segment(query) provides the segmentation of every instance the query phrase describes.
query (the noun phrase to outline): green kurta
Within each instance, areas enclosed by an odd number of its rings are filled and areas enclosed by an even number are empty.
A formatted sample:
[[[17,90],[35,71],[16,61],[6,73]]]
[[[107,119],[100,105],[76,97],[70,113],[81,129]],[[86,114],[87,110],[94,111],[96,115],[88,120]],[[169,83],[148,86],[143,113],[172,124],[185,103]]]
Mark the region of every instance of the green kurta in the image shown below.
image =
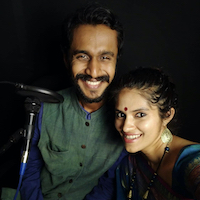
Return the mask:
[[[95,112],[91,113],[91,119],[86,121],[86,114],[80,106],[73,88],[69,88],[60,92],[65,99],[63,103],[59,104],[44,104],[41,135],[40,140],[38,145],[41,151],[45,164],[41,174],[41,183],[44,199],[50,199],[54,200],[58,199],[75,200],[79,200],[83,199],[85,195],[91,191],[94,186],[98,183],[98,178],[108,169],[112,166],[119,156],[123,148],[123,143],[118,133],[115,129],[114,124],[113,111],[109,107],[105,105]]]

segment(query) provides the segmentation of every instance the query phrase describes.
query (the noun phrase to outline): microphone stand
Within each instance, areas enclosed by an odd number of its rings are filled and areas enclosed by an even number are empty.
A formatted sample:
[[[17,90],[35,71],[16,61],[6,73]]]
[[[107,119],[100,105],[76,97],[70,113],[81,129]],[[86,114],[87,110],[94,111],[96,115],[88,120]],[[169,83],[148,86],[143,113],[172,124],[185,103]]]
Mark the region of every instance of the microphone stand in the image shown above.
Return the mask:
[[[40,112],[41,102],[54,103],[62,103],[64,100],[63,96],[57,93],[50,90],[38,87],[25,85],[24,84],[8,82],[9,81],[0,81],[0,83],[6,84],[10,84],[17,88],[16,93],[27,97],[25,101],[26,116],[26,123],[24,129],[21,129],[14,134],[11,138],[8,144],[4,145],[1,151],[0,150],[0,154],[5,152],[12,144],[12,143],[17,141],[23,136],[25,139],[24,148],[21,159],[20,173],[20,177],[17,190],[15,195],[14,200],[16,200],[22,181],[22,180],[28,160],[28,158],[31,146],[31,141],[34,134],[35,123],[36,115]]]
[[[38,98],[28,97],[25,101],[25,106],[27,118],[26,119],[26,123],[24,131],[25,140],[23,153],[22,153],[20,169],[19,175],[20,175],[18,186],[14,198],[14,200],[16,200],[19,191],[21,186],[22,180],[26,167],[28,161],[28,157],[30,152],[31,145],[31,141],[34,134],[35,122],[36,116],[39,112],[40,110],[41,104]]]
[[[24,128],[25,129],[21,128],[14,133],[14,134],[10,136],[9,141],[5,144],[4,144],[0,150],[0,156],[4,154],[12,145],[16,143],[22,138],[26,138],[25,145],[25,152],[29,152],[30,150],[30,143],[33,136],[34,130],[35,117],[39,112],[41,105],[40,101],[36,98],[32,99],[33,98],[27,98],[25,101],[26,119],[26,124]]]
[[[27,114],[27,120],[28,126],[27,124],[25,128],[28,130],[20,129],[17,131],[10,137],[8,142],[0,149],[0,156],[6,152],[13,144],[18,142],[22,137],[26,137],[27,138],[26,143],[26,149],[23,154],[28,154],[28,153],[30,149],[30,142],[33,135],[34,123],[35,119],[35,115],[39,112],[40,108],[40,101],[42,102],[55,103],[60,103],[64,101],[64,100],[63,96],[53,91],[46,89],[38,87],[26,85],[19,83],[15,83],[7,81],[0,81],[0,84],[8,84],[14,86],[16,89],[16,93],[23,96],[28,97],[26,101],[25,102],[25,106]],[[24,161],[28,159],[28,155],[24,155]]]
[[[24,134],[25,138],[24,150],[22,154],[21,166],[20,171],[20,175],[23,175],[24,173],[24,172],[28,158],[31,146],[31,140],[34,134],[35,120],[36,116],[39,112],[41,105],[40,101],[36,98],[33,98],[29,97],[25,100],[25,104],[26,114],[27,115],[26,120],[27,120],[25,124]]]

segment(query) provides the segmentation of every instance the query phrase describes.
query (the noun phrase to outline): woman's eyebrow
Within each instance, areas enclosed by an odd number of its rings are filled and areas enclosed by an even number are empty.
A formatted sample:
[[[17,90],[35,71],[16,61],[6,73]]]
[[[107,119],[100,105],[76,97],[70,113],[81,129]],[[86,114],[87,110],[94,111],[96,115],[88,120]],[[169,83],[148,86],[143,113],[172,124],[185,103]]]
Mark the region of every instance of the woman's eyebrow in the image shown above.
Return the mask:
[[[150,109],[146,108],[139,108],[132,111],[133,112],[144,111],[148,111]]]

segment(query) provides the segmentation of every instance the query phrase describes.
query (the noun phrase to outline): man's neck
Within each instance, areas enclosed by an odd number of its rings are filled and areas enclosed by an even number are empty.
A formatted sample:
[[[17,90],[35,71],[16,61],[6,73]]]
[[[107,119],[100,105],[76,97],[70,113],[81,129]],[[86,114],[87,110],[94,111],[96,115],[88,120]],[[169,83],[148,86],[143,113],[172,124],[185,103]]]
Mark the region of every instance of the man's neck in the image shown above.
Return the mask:
[[[105,102],[105,100],[103,100],[97,103],[87,103],[81,100],[79,100],[79,102],[84,109],[88,112],[90,113],[94,112],[100,108],[101,107],[102,107]]]

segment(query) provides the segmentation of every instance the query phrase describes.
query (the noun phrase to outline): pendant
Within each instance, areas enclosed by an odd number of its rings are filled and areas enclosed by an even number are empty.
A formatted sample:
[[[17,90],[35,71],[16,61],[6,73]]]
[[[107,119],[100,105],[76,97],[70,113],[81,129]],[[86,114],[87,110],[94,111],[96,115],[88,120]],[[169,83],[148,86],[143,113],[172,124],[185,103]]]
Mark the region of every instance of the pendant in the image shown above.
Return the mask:
[[[130,188],[130,190],[127,197],[128,197],[128,200],[131,200],[132,198],[132,190]]]
[[[147,199],[148,198],[149,190],[150,189],[148,189],[143,196],[143,200]]]

